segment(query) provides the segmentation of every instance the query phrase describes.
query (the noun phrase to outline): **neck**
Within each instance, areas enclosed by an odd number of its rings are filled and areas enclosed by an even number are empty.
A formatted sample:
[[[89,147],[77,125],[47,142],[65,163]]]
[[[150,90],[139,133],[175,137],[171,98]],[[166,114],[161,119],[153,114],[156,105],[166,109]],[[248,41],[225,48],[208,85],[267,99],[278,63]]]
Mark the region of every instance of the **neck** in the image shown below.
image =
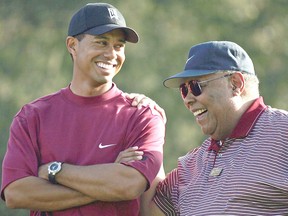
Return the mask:
[[[95,85],[93,86],[83,83],[81,85],[77,85],[76,83],[72,81],[70,85],[70,88],[72,92],[76,95],[86,97],[91,97],[100,95],[106,92],[110,89],[112,88],[112,82],[107,83],[100,85]]]
[[[224,140],[231,136],[232,133],[235,128],[243,115],[247,110],[253,103],[257,98],[252,98],[243,100],[243,98],[241,97],[237,97],[239,98],[233,101],[234,105],[233,112],[230,112],[230,115],[227,115],[227,121],[225,125],[225,126],[215,133],[210,135],[211,137],[212,138],[216,140]]]

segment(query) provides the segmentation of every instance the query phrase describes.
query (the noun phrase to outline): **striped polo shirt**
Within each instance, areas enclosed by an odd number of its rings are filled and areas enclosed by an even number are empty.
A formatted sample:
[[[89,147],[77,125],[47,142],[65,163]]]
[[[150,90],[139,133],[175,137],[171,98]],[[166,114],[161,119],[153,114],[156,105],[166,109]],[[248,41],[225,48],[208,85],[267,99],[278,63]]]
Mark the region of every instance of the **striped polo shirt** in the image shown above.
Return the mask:
[[[230,136],[225,141],[221,142],[216,141],[209,138],[204,141],[200,147],[193,150],[185,156],[179,158],[177,169],[173,170],[157,187],[154,201],[161,210],[167,215],[181,215],[185,216],[200,215],[266,215],[288,215],[288,115],[287,111],[272,108],[265,105],[261,96],[251,106],[242,116],[239,122]]]

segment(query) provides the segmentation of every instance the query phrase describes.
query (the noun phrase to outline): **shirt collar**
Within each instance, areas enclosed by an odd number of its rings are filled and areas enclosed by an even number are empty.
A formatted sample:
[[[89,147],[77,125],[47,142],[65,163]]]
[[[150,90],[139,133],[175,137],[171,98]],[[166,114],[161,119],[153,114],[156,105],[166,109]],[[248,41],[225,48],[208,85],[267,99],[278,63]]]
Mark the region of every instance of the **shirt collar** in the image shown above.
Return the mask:
[[[263,97],[260,97],[253,102],[253,103],[245,112],[241,117],[239,121],[234,129],[228,139],[239,138],[243,138],[247,136],[255,124],[257,120],[262,113],[263,111],[267,109],[267,106],[264,104]],[[211,143],[208,149],[208,151],[213,150],[216,152],[218,152],[220,148],[220,145],[219,145],[217,140],[211,139]]]

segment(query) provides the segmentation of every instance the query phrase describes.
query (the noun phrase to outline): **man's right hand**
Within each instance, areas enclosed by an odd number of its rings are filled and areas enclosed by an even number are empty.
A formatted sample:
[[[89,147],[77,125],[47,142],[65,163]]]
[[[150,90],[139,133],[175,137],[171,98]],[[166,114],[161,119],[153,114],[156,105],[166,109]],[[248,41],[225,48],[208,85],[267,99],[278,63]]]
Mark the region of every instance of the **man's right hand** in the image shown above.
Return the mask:
[[[143,156],[144,152],[142,151],[136,151],[138,150],[138,146],[135,146],[131,147],[120,152],[118,156],[115,161],[115,163],[127,162],[131,162],[139,160],[141,160]]]

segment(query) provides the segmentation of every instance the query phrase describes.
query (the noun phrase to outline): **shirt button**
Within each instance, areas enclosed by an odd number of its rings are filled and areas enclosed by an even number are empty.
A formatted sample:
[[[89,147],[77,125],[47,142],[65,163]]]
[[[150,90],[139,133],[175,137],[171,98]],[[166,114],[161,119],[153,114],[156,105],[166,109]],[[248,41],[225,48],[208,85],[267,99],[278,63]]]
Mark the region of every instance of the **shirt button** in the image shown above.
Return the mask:
[[[218,156],[219,157],[221,158],[222,157],[222,153],[219,153]]]

